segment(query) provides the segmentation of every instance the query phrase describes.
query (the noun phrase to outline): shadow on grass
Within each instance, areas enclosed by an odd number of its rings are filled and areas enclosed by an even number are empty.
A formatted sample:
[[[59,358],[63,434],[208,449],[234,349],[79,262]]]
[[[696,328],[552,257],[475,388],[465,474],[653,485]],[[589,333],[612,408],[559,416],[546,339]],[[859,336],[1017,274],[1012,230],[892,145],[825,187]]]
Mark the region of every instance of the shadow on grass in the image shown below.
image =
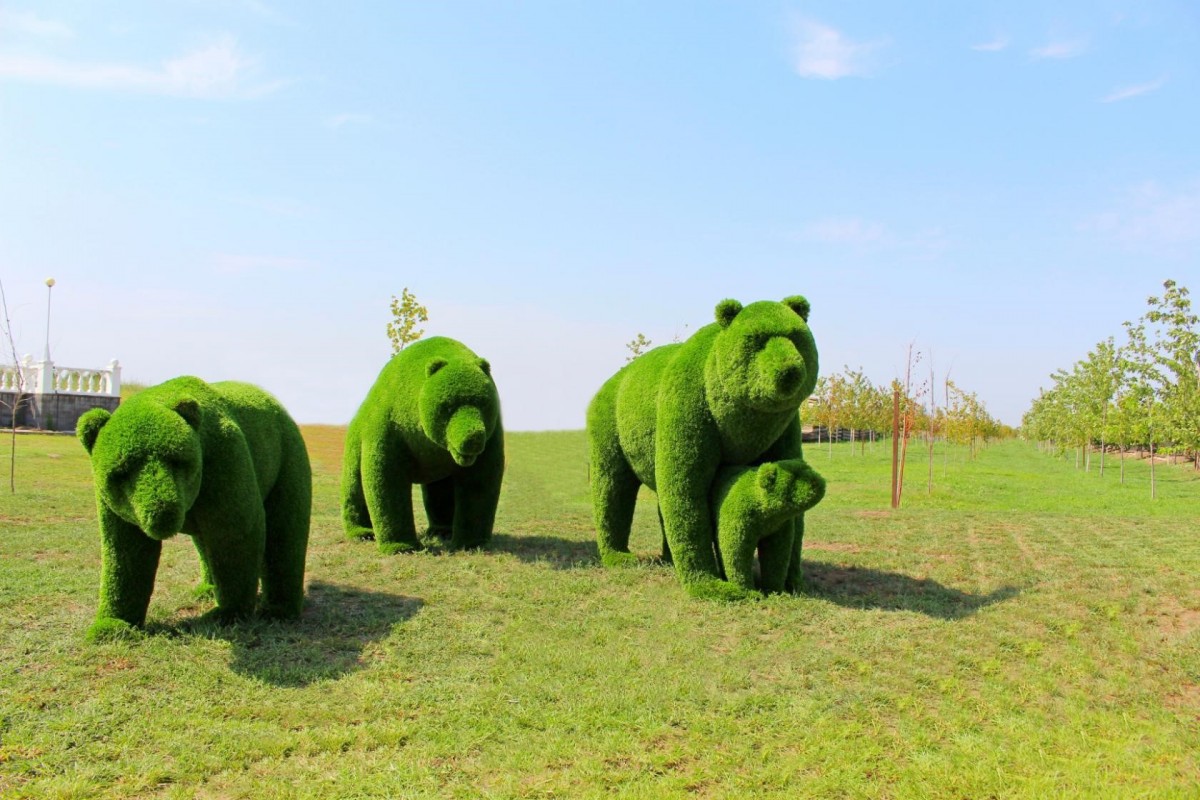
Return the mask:
[[[493,533],[488,549],[512,554],[523,562],[545,564],[557,569],[568,569],[599,566],[599,552],[595,540],[575,540],[552,536],[538,535],[521,536],[499,533]]]
[[[1007,600],[1019,594],[1020,589],[1008,585],[987,594],[977,595],[950,588],[930,579],[917,579],[898,573],[805,560],[803,564],[804,594],[826,599],[844,607],[896,611],[912,611],[947,620],[957,620],[971,615],[986,606]]]
[[[198,621],[186,627],[192,634],[210,635],[230,642],[233,653],[230,666],[237,673],[254,677],[275,686],[302,687],[317,681],[340,677],[361,667],[361,655],[367,645],[385,639],[396,625],[416,616],[423,604],[421,599],[314,581],[308,585],[304,613],[299,621],[273,621],[256,619],[234,625],[222,625]]]

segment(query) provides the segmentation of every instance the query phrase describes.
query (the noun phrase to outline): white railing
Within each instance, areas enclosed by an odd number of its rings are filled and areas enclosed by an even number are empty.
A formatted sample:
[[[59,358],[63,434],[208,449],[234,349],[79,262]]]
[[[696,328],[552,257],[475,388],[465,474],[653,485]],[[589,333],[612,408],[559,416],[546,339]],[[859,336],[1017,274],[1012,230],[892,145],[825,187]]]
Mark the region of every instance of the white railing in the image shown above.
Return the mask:
[[[114,359],[106,368],[98,369],[59,367],[48,361],[33,361],[32,357],[26,356],[20,365],[10,365],[0,366],[0,391],[16,392],[21,391],[31,394],[49,394],[53,393],[107,396],[120,396],[120,363]]]
[[[8,365],[0,365],[0,391],[7,392],[28,392],[32,377],[20,366]]]

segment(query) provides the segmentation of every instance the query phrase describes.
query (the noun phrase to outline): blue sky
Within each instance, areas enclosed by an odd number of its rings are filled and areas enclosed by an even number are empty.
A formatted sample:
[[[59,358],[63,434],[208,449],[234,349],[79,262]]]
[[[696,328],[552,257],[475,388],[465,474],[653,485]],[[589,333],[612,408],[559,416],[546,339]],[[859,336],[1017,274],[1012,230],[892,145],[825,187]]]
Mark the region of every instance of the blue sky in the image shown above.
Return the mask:
[[[625,359],[625,344],[641,331],[660,344],[707,324],[718,301],[808,296],[825,374],[860,365],[879,384],[899,374],[910,341],[1004,421],[1016,424],[1041,384],[1138,314],[1167,277],[1200,292],[1200,7],[1191,2],[834,3],[726,2],[319,3],[199,0],[106,3],[11,0],[0,7],[0,267],[20,353],[44,349],[47,276],[55,279],[49,344],[59,365],[98,366],[118,357],[126,378],[153,383],[181,374],[254,381],[278,395],[301,422],[346,423],[390,353],[385,333],[390,296],[408,286],[431,311],[427,334],[453,335],[492,361],[510,429],[580,428],[589,397]]]

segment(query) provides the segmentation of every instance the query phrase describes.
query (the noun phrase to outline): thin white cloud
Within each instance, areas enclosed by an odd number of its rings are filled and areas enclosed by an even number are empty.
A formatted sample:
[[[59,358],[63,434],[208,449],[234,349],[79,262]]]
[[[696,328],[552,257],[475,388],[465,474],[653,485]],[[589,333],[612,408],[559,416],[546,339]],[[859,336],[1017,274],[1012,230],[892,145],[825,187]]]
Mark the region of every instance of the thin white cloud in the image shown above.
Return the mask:
[[[335,130],[351,124],[365,124],[371,122],[373,119],[371,115],[359,113],[341,113],[327,117],[324,121],[325,126]]]
[[[25,11],[0,10],[0,29],[9,34],[22,34],[31,36],[55,38],[69,38],[74,35],[74,31],[64,23],[42,17],[33,12]]]
[[[308,204],[295,198],[280,196],[240,196],[231,198],[231,202],[237,205],[274,215],[299,218],[312,216],[316,212],[315,208]]]
[[[1053,41],[1031,50],[1029,54],[1033,60],[1063,60],[1072,58],[1082,55],[1087,49],[1087,41],[1082,39],[1066,40]]]
[[[0,54],[0,79],[67,86],[88,89],[136,92],[198,98],[236,98],[257,97],[279,88],[284,82],[250,83],[256,64],[255,60],[241,53],[233,36],[226,34],[203,46],[163,63],[155,68],[115,63],[83,63],[41,56],[10,54]]]
[[[822,244],[843,245],[863,245],[877,243],[885,238],[885,230],[882,224],[855,217],[827,217],[811,222],[802,229],[800,236],[803,240]]]
[[[1127,191],[1115,208],[1097,215],[1080,226],[1081,230],[1094,233],[1131,249],[1170,255],[1194,253],[1200,250],[1200,179],[1183,188],[1169,189],[1154,181],[1147,181]]]
[[[831,80],[847,77],[863,77],[872,74],[876,67],[877,53],[885,45],[884,41],[858,42],[846,38],[840,31],[817,21],[798,17],[792,21],[793,35],[793,64],[796,71],[801,77]]]
[[[998,35],[990,41],[974,44],[970,49],[981,52],[998,52],[1006,49],[1010,43],[1008,38],[1003,35]]]
[[[1117,102],[1153,92],[1161,88],[1166,82],[1166,77],[1164,76],[1152,81],[1140,84],[1118,87],[1108,94],[1101,98],[1101,102],[1108,103]]]
[[[857,217],[825,217],[814,220],[803,227],[795,238],[802,242],[856,250],[862,252],[886,251],[904,257],[920,259],[937,259],[950,247],[950,239],[942,228],[937,227],[907,232],[896,232],[879,222]]]
[[[291,272],[308,270],[314,268],[315,264],[307,259],[288,257],[219,253],[214,260],[214,267],[217,272],[228,274],[237,274],[251,272]]]

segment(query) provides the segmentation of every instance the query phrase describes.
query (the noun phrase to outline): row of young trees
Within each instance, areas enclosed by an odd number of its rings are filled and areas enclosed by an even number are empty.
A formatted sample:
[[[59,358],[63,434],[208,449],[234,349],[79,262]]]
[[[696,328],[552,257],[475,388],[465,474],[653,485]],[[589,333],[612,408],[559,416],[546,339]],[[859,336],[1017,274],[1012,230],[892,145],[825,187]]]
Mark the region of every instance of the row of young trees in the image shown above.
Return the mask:
[[[1125,337],[1119,345],[1113,336],[1099,343],[1069,370],[1058,369],[1052,376],[1052,388],[1042,390],[1023,419],[1023,435],[1059,452],[1075,451],[1077,466],[1090,470],[1094,452],[1099,454],[1099,469],[1103,475],[1105,454],[1114,447],[1121,457],[1121,480],[1124,481],[1124,456],[1131,451],[1150,457],[1152,497],[1155,493],[1154,464],[1156,454],[1187,457],[1200,470],[1200,318],[1193,312],[1188,289],[1167,279],[1162,296],[1148,297],[1146,311],[1135,321],[1124,322]]]
[[[902,435],[921,434],[931,441],[944,441],[969,447],[973,458],[979,446],[994,439],[1012,435],[1014,431],[992,417],[976,394],[965,390],[946,378],[935,392],[932,378],[915,386],[912,380],[895,380],[889,385],[876,385],[868,379],[861,368],[856,370],[847,366],[839,373],[821,377],[802,415],[804,421],[830,431],[849,430],[853,439],[863,443],[893,431],[894,391],[900,391]]]

